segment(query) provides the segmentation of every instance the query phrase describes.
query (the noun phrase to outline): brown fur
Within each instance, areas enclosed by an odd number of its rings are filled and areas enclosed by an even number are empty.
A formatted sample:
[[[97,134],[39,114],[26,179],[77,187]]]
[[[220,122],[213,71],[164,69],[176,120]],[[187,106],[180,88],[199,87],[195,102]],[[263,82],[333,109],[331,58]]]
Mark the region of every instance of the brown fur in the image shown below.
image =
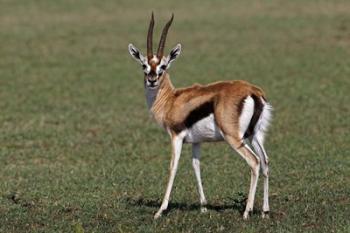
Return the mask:
[[[179,132],[179,126],[183,125],[189,114],[202,105],[209,102],[213,102],[213,109],[216,123],[225,135],[229,135],[239,141],[238,127],[239,116],[241,109],[241,101],[248,96],[253,96],[265,98],[265,94],[260,88],[245,81],[221,81],[206,85],[202,85],[196,84],[187,88],[175,89],[172,84],[169,76],[166,72],[161,78],[161,82],[159,91],[157,97],[151,110],[158,123],[164,127],[176,132]]]
[[[158,61],[158,63],[153,61],[150,61],[149,64],[151,68],[152,71],[156,72],[156,68],[159,63]]]

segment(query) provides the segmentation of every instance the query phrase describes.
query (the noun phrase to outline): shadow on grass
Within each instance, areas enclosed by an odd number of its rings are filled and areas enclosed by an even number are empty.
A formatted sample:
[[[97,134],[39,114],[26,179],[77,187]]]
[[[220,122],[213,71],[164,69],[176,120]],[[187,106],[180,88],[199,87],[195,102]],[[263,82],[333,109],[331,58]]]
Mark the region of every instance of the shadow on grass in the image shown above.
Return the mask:
[[[218,212],[222,212],[226,210],[235,210],[239,212],[241,215],[244,212],[247,198],[243,195],[239,193],[237,198],[231,199],[230,200],[230,204],[207,204],[206,207],[209,210],[217,211]],[[135,198],[129,197],[125,199],[127,203],[132,206],[141,206],[154,208],[158,209],[161,205],[161,201],[158,199],[154,200],[156,199]],[[165,214],[174,209],[185,211],[190,211],[199,210],[201,206],[200,207],[199,203],[194,204],[194,203],[190,204],[177,202],[171,202],[170,200],[167,211],[165,211]]]

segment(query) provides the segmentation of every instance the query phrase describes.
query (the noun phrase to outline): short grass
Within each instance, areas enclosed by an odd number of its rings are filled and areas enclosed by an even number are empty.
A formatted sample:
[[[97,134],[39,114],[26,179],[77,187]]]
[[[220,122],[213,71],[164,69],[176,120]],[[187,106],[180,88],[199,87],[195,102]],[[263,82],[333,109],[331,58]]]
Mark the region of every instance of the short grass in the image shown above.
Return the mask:
[[[52,1],[17,1],[1,0],[0,8],[0,232],[350,232],[350,120],[350,1],[278,1],[206,1],[202,0],[186,1]],[[271,181],[271,218],[265,221],[258,216],[262,205],[262,188],[259,182],[254,214],[249,221],[243,222],[241,216],[249,184],[249,168],[225,143],[203,145],[202,172],[205,192],[209,202],[209,213],[199,214],[195,179],[190,163],[190,147],[185,145],[168,213],[156,222],[152,218],[160,204],[167,180],[170,149],[168,136],[152,121],[146,109],[141,68],[128,56],[127,45],[131,42],[145,51],[147,25],[152,9],[156,17],[155,41],[158,41],[160,30],[173,11],[176,17],[167,42],[167,51],[178,42],[183,43],[183,52],[169,72],[176,87],[222,80],[243,79],[263,87],[275,109],[273,123],[266,144],[270,157]]]

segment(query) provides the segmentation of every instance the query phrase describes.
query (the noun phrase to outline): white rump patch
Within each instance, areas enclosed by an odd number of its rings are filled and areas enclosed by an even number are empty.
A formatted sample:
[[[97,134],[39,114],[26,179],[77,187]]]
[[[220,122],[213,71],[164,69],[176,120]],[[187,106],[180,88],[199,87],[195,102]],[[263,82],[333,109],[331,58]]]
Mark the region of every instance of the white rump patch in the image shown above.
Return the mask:
[[[272,111],[273,109],[271,105],[267,102],[262,99],[262,101],[264,105],[263,110],[257,123],[255,127],[255,131],[256,135],[253,137],[256,137],[258,141],[262,144],[264,143],[264,138],[270,124],[272,117]]]
[[[187,134],[184,140],[185,142],[190,143],[197,143],[204,142],[219,141],[223,140],[223,136],[221,131],[215,122],[214,116],[215,115],[211,114],[207,117],[202,119],[194,124],[191,128],[187,130]]]
[[[242,111],[240,116],[239,117],[239,126],[240,138],[243,138],[244,134],[248,128],[254,112],[254,101],[252,97],[248,96],[244,101]]]
[[[270,122],[272,118],[272,111],[273,109],[271,105],[262,99],[262,101],[264,105],[263,110],[257,123],[255,127],[255,133],[252,140],[252,145],[258,154],[261,159],[264,159],[266,165],[267,163],[268,165],[268,157],[263,145],[264,143],[265,135],[270,124]],[[265,172],[265,167],[267,166],[263,164],[263,172]]]

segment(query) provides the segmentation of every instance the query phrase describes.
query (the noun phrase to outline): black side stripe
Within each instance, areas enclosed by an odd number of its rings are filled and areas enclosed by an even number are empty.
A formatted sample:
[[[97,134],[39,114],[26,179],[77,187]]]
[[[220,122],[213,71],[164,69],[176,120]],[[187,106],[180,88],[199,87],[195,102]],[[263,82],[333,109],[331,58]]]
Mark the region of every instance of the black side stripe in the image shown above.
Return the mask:
[[[184,124],[185,124],[186,127],[189,128],[194,124],[200,120],[208,116],[212,113],[214,112],[214,108],[213,103],[212,101],[208,102],[207,102],[201,105],[197,108],[192,111],[187,117]]]
[[[185,121],[180,124],[174,126],[173,128],[177,133],[187,128],[187,129],[192,127],[195,123],[208,116],[212,113],[214,112],[214,105],[213,101],[209,101],[209,102],[204,103],[195,109],[190,112],[186,118]]]
[[[250,96],[253,98],[254,102],[254,112],[249,124],[249,125],[243,137],[245,139],[250,137],[254,135],[254,130],[257,123],[263,110],[264,105],[262,101],[258,96],[254,95]]]

